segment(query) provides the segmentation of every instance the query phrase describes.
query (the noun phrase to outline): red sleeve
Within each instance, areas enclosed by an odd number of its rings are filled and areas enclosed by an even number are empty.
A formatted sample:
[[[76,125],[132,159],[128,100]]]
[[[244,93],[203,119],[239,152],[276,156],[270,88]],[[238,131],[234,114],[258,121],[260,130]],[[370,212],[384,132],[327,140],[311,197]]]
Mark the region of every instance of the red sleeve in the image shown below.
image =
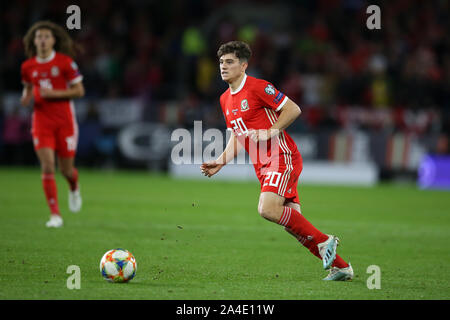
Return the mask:
[[[32,84],[31,79],[29,73],[28,74],[27,69],[25,63],[22,63],[21,68],[21,79],[22,83]]]
[[[253,89],[253,92],[260,101],[264,107],[268,107],[276,111],[280,111],[281,109],[287,101],[287,96],[278,90],[270,83],[266,81],[262,80],[256,83]]]
[[[70,58],[68,58],[64,66],[64,74],[66,81],[70,84],[74,84],[80,82],[83,78],[80,72],[77,64]]]

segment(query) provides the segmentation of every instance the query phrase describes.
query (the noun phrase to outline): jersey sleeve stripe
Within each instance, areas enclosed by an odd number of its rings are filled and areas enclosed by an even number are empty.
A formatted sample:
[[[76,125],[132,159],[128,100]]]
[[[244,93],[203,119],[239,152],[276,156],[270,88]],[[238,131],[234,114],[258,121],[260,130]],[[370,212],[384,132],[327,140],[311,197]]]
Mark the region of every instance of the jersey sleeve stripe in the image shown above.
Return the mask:
[[[71,85],[81,82],[83,80],[83,76],[81,75],[80,75],[75,78],[69,81],[68,83]]]
[[[277,112],[281,110],[286,103],[288,99],[288,98],[286,95],[285,97],[281,103],[277,108],[275,111],[277,111]]]

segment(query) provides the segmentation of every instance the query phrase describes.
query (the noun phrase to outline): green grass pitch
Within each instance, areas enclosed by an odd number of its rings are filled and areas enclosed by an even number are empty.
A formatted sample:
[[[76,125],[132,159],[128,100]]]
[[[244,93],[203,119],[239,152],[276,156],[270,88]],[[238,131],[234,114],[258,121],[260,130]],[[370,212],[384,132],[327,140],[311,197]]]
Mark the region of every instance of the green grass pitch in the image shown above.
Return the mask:
[[[450,277],[448,270],[450,259],[450,197],[448,192],[420,191],[414,186],[381,185],[371,188],[299,185],[303,214],[321,231],[338,235],[342,241],[337,252],[354,266],[355,276],[353,282],[328,282],[320,280],[328,274],[322,269],[321,262],[279,226],[262,219],[256,211],[260,185],[256,182],[226,182],[213,179],[195,180],[175,180],[166,176],[134,171],[106,172],[80,169],[80,180],[84,203],[82,212],[75,214],[69,212],[67,206],[68,185],[58,173],[57,178],[60,207],[66,224],[60,229],[47,229],[48,210],[45,202],[38,168],[0,168],[0,247],[2,266],[0,270],[0,299],[148,299],[152,300],[193,299],[219,300],[224,299],[288,300],[319,299],[450,299]],[[106,251],[118,247],[127,249],[135,255],[138,267],[135,279],[125,284],[114,284],[104,281],[98,268],[100,259]],[[81,269],[81,289],[67,289],[67,267],[75,264]],[[368,289],[367,282],[371,274],[366,272],[370,265],[379,265],[381,272],[381,289]]]

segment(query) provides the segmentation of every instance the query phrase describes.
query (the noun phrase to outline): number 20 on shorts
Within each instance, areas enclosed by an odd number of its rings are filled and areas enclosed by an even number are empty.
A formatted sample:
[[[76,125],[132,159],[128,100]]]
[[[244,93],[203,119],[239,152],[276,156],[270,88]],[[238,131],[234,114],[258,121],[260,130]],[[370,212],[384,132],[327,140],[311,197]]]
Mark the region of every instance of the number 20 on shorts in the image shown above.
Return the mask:
[[[270,171],[272,172],[268,172],[264,181],[264,182],[263,186],[267,186],[267,185],[275,187],[278,187],[278,185],[280,181],[281,173]]]

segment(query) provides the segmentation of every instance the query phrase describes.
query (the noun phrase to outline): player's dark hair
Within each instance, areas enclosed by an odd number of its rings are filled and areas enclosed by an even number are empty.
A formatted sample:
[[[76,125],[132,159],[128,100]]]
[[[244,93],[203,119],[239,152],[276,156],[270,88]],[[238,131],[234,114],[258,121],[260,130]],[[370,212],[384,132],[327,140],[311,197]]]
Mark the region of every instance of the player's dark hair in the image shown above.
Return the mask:
[[[32,25],[25,35],[23,39],[26,54],[28,58],[34,57],[37,53],[36,48],[34,44],[34,40],[35,36],[37,30],[44,29],[50,30],[55,40],[54,50],[74,58],[76,53],[75,50],[75,45],[73,41],[65,29],[58,25],[50,21],[39,21]]]
[[[218,50],[217,53],[218,58],[226,54],[233,53],[234,53],[239,60],[248,62],[252,54],[250,47],[248,44],[242,41],[231,41],[229,42],[221,45]]]

